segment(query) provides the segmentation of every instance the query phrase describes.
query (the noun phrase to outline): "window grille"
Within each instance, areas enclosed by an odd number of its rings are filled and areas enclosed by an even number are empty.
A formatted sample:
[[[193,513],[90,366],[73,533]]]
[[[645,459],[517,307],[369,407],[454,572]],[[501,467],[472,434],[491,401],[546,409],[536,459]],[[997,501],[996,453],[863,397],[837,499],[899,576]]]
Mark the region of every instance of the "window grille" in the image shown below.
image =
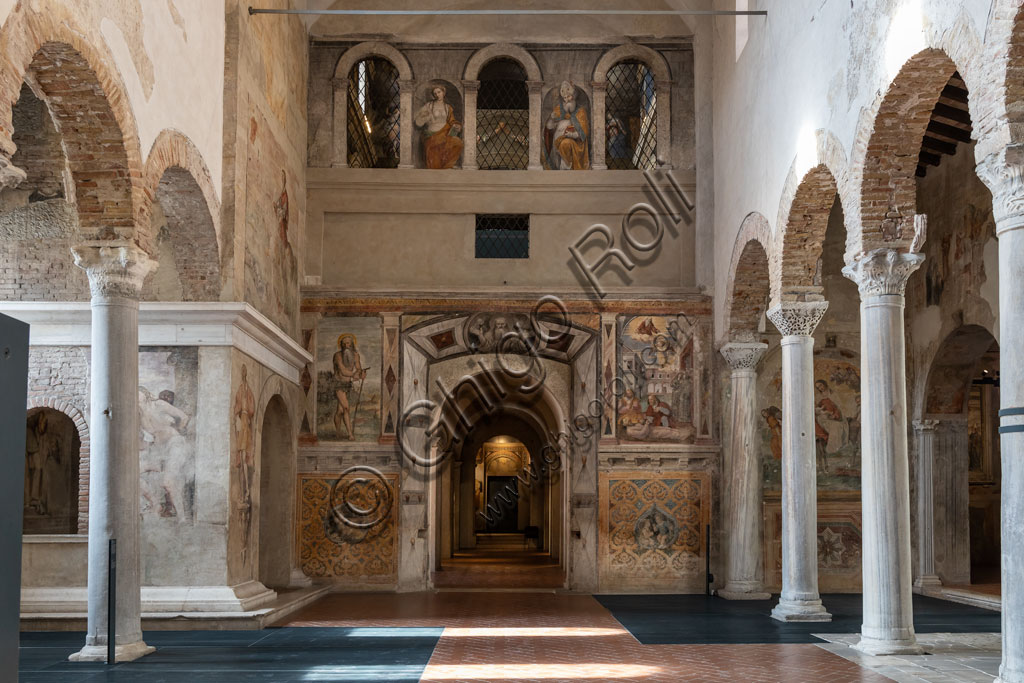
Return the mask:
[[[528,165],[529,147],[529,102],[525,71],[519,63],[509,59],[498,59],[490,62],[481,70],[479,78],[480,83],[477,100],[477,161],[479,169],[526,169]]]
[[[400,143],[400,95],[398,70],[386,59],[373,57],[362,60],[355,64],[349,74],[347,121],[348,151],[348,163],[350,167],[371,168],[394,168],[398,166]]]
[[[528,214],[476,214],[475,247],[475,258],[519,258],[524,259],[529,257],[529,228],[530,218]]]
[[[606,164],[609,169],[628,169],[651,170],[657,166],[657,99],[653,74],[644,63],[636,61],[623,61],[609,69],[607,76],[606,97]]]

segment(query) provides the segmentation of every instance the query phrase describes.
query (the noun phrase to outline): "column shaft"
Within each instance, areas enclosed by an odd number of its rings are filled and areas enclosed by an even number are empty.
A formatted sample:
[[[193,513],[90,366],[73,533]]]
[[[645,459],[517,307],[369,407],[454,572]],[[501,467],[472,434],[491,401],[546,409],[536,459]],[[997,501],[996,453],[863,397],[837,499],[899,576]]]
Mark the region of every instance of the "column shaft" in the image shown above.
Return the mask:
[[[917,462],[917,491],[918,565],[918,575],[914,585],[923,589],[931,587],[940,586],[941,582],[935,572],[934,553],[934,437],[937,420],[919,420],[914,422],[918,445]]]
[[[477,160],[477,95],[480,81],[463,81],[464,97],[464,119],[463,123],[464,137],[462,168],[468,170],[474,170],[478,169]]]

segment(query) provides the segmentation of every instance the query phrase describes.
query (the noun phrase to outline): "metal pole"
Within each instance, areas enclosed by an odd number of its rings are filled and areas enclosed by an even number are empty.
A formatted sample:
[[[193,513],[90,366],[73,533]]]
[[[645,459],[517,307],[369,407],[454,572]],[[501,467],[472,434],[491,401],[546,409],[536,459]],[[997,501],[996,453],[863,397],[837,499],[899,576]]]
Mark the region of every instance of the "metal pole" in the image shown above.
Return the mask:
[[[111,538],[108,543],[108,624],[107,665],[116,664],[116,539]]]
[[[711,585],[713,581],[713,577],[710,571],[710,559],[711,537],[711,528],[709,523],[706,527],[705,563],[706,585],[706,595],[710,596],[712,592],[711,589]]]
[[[476,15],[506,16],[517,15],[575,15],[594,16],[601,15],[624,16],[767,16],[767,10],[748,10],[744,11],[722,10],[623,10],[527,9],[486,10],[478,9],[446,10],[362,10],[346,9],[324,10],[296,9],[267,9],[250,7],[248,9],[249,14],[312,15],[371,16],[401,16]]]

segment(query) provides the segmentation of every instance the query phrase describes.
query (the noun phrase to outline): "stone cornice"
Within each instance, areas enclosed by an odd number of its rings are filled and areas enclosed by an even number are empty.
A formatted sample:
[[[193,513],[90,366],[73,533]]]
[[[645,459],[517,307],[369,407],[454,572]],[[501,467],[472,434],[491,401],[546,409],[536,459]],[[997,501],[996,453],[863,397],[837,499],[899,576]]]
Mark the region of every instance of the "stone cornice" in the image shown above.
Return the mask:
[[[761,358],[767,349],[767,344],[763,343],[731,342],[722,346],[720,351],[733,371],[744,370],[754,370]]]
[[[311,355],[266,317],[249,304],[240,302],[141,302],[139,313],[139,346],[230,346],[249,355],[287,380],[297,383],[302,368],[313,360]],[[30,344],[34,346],[91,346],[91,311],[89,302],[1,302],[0,312],[30,324]]]
[[[828,308],[828,301],[815,301],[813,302],[786,302],[777,305],[768,310],[767,316],[783,336],[811,336]]]
[[[924,255],[883,248],[871,251],[861,255],[851,264],[843,268],[842,273],[857,284],[862,299],[873,296],[892,295],[904,296],[907,281],[912,273],[920,266],[924,259]]]

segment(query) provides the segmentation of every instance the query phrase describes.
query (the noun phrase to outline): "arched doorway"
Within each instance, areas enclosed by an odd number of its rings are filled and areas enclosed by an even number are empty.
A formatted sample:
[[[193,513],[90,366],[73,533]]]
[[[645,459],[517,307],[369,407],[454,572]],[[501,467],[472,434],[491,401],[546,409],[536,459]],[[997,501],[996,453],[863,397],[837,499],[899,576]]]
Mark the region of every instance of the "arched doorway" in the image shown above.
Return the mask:
[[[77,428],[73,420],[61,411],[46,407],[28,410],[26,425],[26,454],[23,534],[74,534],[78,532],[79,463],[81,443]]]
[[[267,587],[283,587],[289,585],[291,568],[291,539],[292,524],[291,509],[293,443],[291,423],[285,402],[280,395],[274,395],[267,405],[261,427],[259,464],[260,468],[258,580]]]

